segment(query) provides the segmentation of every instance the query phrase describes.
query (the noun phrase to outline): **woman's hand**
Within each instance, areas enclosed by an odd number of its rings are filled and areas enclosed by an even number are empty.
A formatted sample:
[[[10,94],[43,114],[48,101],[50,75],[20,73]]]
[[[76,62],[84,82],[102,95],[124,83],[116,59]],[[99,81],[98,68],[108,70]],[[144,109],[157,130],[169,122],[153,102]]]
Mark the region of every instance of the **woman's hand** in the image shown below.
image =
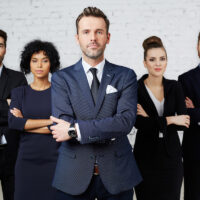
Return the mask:
[[[12,108],[14,109],[10,109],[10,111],[14,116],[19,118],[23,118],[23,116],[20,110],[16,108]]]
[[[189,128],[190,122],[190,116],[188,115],[179,115],[177,116],[172,116],[166,117],[167,123],[167,125],[174,124],[181,126],[185,126],[185,127]]]
[[[149,117],[143,108],[140,104],[137,104],[137,115],[140,115],[144,117]]]
[[[188,108],[195,108],[193,103],[191,99],[188,97],[186,97],[185,101],[187,109]]]

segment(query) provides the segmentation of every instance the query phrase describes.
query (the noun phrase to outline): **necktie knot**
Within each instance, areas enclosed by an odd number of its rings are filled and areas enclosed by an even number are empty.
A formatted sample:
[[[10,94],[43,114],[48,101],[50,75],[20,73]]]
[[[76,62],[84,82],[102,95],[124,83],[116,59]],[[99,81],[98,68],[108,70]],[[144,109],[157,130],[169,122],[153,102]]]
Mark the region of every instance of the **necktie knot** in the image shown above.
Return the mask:
[[[93,76],[96,76],[97,70],[96,68],[92,68],[88,69],[90,70]]]

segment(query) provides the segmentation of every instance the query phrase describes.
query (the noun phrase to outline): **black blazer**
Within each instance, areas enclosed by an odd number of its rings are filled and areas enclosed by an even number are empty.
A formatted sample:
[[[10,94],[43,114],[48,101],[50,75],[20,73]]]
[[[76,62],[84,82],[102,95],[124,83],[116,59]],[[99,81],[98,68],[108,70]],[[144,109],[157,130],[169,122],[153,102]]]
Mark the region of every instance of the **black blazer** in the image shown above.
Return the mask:
[[[145,110],[149,117],[145,117],[137,115],[135,127],[138,129],[134,148],[136,159],[140,168],[149,169],[173,168],[181,163],[182,154],[180,141],[178,135],[177,130],[183,130],[186,128],[182,126],[171,125],[167,126],[166,116],[172,116],[176,115],[186,114],[186,109],[185,105],[183,92],[180,84],[176,81],[163,78],[164,90],[164,99],[165,97],[164,106],[164,112],[162,117],[159,117],[155,106],[148,93],[144,84],[144,80],[149,76],[145,74],[138,82],[138,102],[143,108]],[[159,132],[163,133],[163,138],[159,138]]]
[[[12,168],[13,168],[13,163],[15,160],[18,142],[18,138],[19,138],[18,134],[14,133],[10,130],[8,128],[8,113],[9,107],[6,99],[10,99],[11,97],[11,91],[12,89],[22,85],[27,85],[27,82],[25,77],[23,73],[19,72],[9,69],[4,66],[3,66],[0,78],[0,134],[4,134],[8,143],[6,149],[5,147],[6,155],[6,160],[11,164],[8,164],[7,169]]]
[[[192,100],[195,107],[194,109],[187,109],[188,113],[189,114],[191,119],[191,123],[190,128],[186,131],[185,131],[183,139],[183,149],[184,157],[185,159],[194,160],[200,160],[200,66],[197,67],[179,76],[179,80],[182,85],[185,96],[189,97]]]

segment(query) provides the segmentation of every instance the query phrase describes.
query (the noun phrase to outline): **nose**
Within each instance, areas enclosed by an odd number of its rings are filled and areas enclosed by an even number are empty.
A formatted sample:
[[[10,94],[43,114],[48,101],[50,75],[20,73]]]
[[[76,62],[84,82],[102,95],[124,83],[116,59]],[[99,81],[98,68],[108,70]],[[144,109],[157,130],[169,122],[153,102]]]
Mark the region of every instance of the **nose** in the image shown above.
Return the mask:
[[[160,60],[157,60],[156,63],[157,66],[160,66]]]
[[[42,61],[39,61],[38,64],[38,68],[41,68],[42,66]]]
[[[91,41],[96,41],[96,34],[97,33],[93,32],[91,34]]]

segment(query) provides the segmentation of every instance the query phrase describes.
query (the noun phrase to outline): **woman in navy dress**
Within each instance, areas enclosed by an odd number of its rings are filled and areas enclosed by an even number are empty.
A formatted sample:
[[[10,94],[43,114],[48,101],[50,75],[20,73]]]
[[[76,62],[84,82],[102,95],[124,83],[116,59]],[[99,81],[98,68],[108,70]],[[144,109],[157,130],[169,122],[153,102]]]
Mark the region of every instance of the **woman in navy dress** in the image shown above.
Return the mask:
[[[55,200],[55,189],[51,186],[57,159],[57,152],[58,144],[53,138],[47,126],[52,124],[52,121],[49,119],[51,114],[51,84],[48,79],[49,73],[57,70],[60,66],[59,55],[56,49],[52,43],[35,40],[26,45],[21,55],[21,61],[20,65],[21,69],[25,74],[32,73],[35,80],[29,85],[16,88],[12,91],[9,118],[9,127],[21,131],[20,142],[18,156],[15,168],[15,191],[14,200]]]

